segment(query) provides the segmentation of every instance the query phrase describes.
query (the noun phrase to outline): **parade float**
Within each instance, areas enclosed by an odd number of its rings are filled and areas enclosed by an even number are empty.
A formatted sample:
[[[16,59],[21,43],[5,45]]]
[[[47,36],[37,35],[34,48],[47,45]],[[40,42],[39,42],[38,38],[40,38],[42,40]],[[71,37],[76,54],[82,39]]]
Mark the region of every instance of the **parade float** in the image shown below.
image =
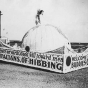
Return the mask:
[[[47,70],[60,73],[66,73],[80,69],[88,67],[88,51],[87,47],[84,51],[80,50],[75,50],[71,48],[71,45],[69,41],[66,36],[62,33],[60,29],[54,26],[49,24],[44,25],[38,24],[40,25],[37,25],[32,28],[26,33],[25,34],[22,39],[22,44],[20,49],[12,47],[6,44],[1,41],[0,42],[0,61],[3,61],[13,63],[19,64],[31,67],[38,68],[43,70]]]

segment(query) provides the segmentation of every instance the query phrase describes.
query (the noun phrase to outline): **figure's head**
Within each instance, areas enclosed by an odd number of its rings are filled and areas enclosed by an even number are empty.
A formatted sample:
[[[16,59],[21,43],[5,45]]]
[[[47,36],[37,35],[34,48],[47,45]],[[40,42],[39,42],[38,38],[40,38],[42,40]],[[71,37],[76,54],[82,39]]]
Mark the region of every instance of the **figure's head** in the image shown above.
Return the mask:
[[[40,14],[38,15],[42,14],[42,16],[44,11],[39,9],[37,11],[37,14]]]

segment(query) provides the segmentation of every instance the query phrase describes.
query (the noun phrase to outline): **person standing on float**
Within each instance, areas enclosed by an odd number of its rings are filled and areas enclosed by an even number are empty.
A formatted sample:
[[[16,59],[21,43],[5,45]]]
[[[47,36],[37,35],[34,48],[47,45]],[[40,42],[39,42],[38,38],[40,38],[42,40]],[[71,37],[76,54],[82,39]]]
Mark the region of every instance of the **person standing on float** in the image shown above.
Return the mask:
[[[44,15],[43,14],[44,11],[39,9],[37,12],[36,19],[35,24],[36,22],[36,25],[42,22],[40,20],[40,15]]]

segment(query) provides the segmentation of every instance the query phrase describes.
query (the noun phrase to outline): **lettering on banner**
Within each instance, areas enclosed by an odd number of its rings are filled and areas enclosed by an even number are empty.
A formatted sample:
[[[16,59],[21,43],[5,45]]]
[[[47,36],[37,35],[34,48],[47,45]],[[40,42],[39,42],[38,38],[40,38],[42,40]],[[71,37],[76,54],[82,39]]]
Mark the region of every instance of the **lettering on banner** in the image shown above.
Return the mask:
[[[88,65],[88,55],[84,55],[86,56],[83,55],[82,56],[78,56],[72,57],[71,69],[72,68],[82,67]]]
[[[51,55],[50,54],[38,53],[36,54],[36,58],[40,59],[51,60]]]
[[[63,62],[63,57],[60,55],[55,55],[57,56],[53,56],[53,61],[59,62]]]
[[[19,56],[9,55],[4,54],[0,54],[0,58],[2,58],[2,59],[11,61],[23,63],[27,63],[27,59],[29,58],[23,57],[20,58]]]
[[[63,62],[63,56],[62,55],[54,54],[41,53],[30,52],[29,55],[29,57],[34,58],[47,60],[58,62]]]
[[[0,48],[0,58],[4,60],[15,62],[29,64],[29,65],[38,66],[44,68],[48,69],[47,68],[51,69],[58,70],[62,71],[63,69],[63,62],[62,64],[63,60],[63,59],[62,55],[57,55],[45,53],[41,53],[31,52],[27,53],[26,51],[13,50]]]
[[[44,53],[40,53],[30,52],[29,59],[29,64],[30,64],[43,67],[54,69],[61,70],[62,72],[63,68],[63,63],[62,63],[63,61],[63,57],[61,55],[57,55]]]
[[[29,64],[38,66],[43,67],[54,69],[59,70],[61,70],[62,72],[63,68],[61,63],[57,63],[56,61],[56,63],[51,61],[43,60],[36,59],[30,58],[29,60]]]
[[[28,57],[28,53],[26,51],[14,50],[6,49],[0,48],[0,53],[8,54],[15,55],[24,56]]]

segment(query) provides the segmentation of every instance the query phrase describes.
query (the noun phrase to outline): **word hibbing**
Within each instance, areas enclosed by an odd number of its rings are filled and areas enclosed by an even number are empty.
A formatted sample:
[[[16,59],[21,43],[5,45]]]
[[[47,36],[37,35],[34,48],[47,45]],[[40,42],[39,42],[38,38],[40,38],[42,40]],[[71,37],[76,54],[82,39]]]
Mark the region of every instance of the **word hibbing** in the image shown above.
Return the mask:
[[[61,55],[53,54],[43,53],[29,52],[29,53],[25,51],[15,50],[8,49],[4,49],[0,48],[0,59],[2,60],[14,62],[17,63],[15,62],[20,63],[21,63],[31,66],[29,65],[36,67],[44,68],[48,69],[46,68],[53,70],[58,70],[62,71],[63,69],[63,56]]]

